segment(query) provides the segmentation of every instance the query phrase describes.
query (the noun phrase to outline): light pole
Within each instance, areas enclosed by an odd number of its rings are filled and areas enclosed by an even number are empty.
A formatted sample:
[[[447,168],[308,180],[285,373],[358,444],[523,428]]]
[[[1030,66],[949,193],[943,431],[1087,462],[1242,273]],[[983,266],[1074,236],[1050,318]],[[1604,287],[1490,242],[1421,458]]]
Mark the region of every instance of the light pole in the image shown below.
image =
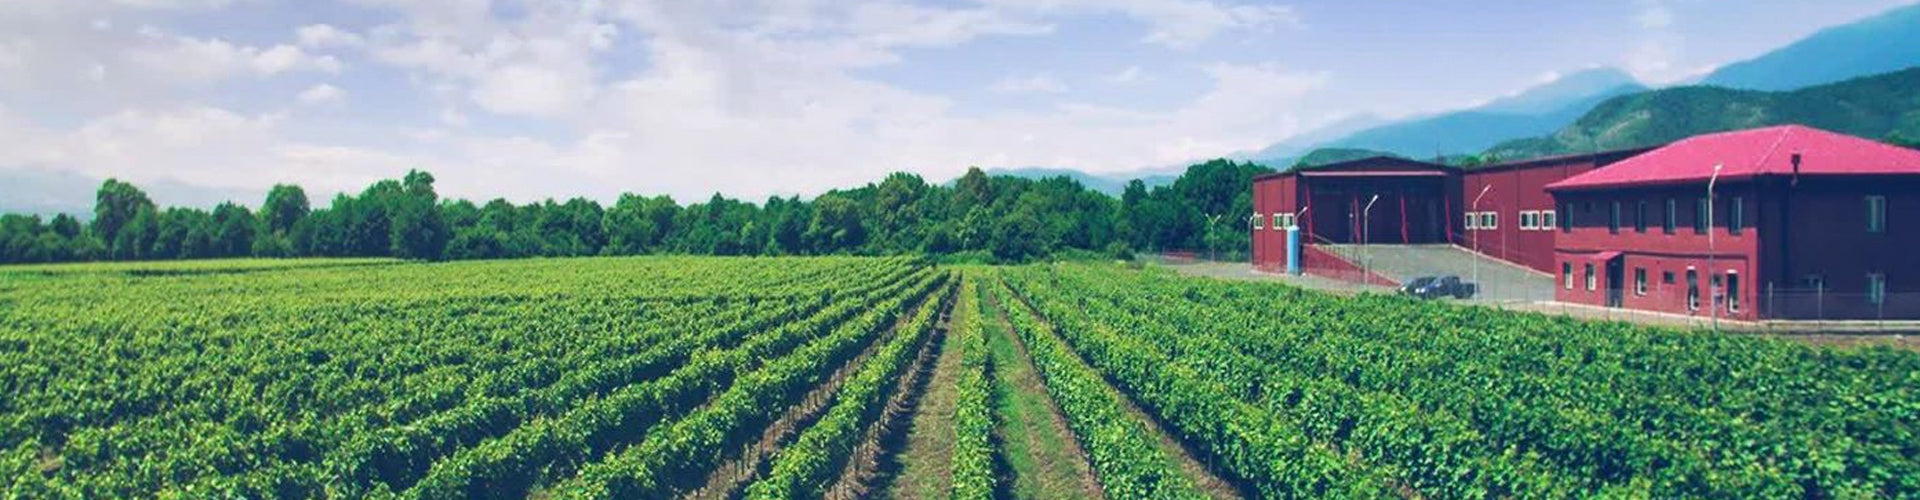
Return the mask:
[[[1361,279],[1364,284],[1370,280],[1370,266],[1371,262],[1368,244],[1370,233],[1370,212],[1371,208],[1379,198],[1379,194],[1374,194],[1363,209],[1362,216],[1362,232],[1360,240],[1363,253],[1362,257],[1363,271]]]
[[[1217,238],[1214,237],[1214,228],[1218,221],[1224,214],[1209,215],[1209,221],[1205,237],[1210,251],[1209,260],[1217,261]]]
[[[1709,274],[1709,302],[1711,329],[1717,333],[1718,327],[1718,317],[1720,281],[1719,273],[1715,267],[1715,242],[1713,213],[1714,209],[1714,189],[1718,176],[1723,168],[1723,164],[1717,164],[1713,167],[1707,187],[1706,225],[1709,248],[1707,263],[1707,270]]]
[[[1485,285],[1481,283],[1479,271],[1479,264],[1481,257],[1478,245],[1478,233],[1470,233],[1473,251],[1472,262],[1473,283],[1484,290]],[[1470,205],[1470,210],[1471,216],[1477,217],[1478,208],[1478,204],[1490,191],[1493,186],[1489,184],[1476,196]]]

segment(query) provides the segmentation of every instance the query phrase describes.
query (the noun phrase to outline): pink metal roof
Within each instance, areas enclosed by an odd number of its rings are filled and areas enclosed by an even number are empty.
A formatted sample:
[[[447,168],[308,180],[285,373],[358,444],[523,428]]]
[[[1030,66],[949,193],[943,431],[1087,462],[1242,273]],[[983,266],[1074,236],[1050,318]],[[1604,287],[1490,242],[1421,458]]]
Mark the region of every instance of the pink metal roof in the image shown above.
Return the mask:
[[[1920,152],[1861,138],[1798,125],[1786,125],[1696,136],[1548,185],[1548,190],[1568,190],[1637,185],[1700,183],[1708,180],[1715,165],[1722,165],[1721,180],[1733,180],[1765,175],[1789,175],[1793,173],[1792,155],[1801,154],[1800,175],[1850,175],[1920,174]]]

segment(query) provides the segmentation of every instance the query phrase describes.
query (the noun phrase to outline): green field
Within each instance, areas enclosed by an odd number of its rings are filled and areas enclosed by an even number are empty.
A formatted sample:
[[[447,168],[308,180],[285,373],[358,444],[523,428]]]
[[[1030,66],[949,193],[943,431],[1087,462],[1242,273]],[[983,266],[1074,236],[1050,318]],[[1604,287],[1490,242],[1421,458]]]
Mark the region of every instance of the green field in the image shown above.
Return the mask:
[[[1578,498],[1920,498],[1920,354],[1881,348],[1838,350],[1764,339],[1571,320],[1377,296],[1339,297],[1279,285],[1218,281],[1098,264],[949,268],[916,258],[758,258],[646,257],[414,263],[386,260],[261,260],[0,267],[0,478],[9,498]]]

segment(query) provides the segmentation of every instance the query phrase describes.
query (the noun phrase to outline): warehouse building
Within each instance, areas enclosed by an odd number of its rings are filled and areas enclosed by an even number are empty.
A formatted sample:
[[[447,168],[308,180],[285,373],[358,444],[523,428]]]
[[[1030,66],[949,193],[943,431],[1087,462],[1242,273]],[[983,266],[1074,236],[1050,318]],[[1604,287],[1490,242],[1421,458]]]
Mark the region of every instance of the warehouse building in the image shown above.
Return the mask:
[[[1369,281],[1392,282],[1355,266],[1337,250],[1347,245],[1448,245],[1551,275],[1555,301],[1734,319],[1920,319],[1920,230],[1911,219],[1920,218],[1920,152],[1802,126],[1781,126],[1698,136],[1655,148],[1535,159],[1464,171],[1438,164],[1393,158],[1372,158],[1260,176],[1254,180],[1253,266],[1266,271],[1357,272]],[[1296,228],[1299,245],[1288,244],[1288,227]]]

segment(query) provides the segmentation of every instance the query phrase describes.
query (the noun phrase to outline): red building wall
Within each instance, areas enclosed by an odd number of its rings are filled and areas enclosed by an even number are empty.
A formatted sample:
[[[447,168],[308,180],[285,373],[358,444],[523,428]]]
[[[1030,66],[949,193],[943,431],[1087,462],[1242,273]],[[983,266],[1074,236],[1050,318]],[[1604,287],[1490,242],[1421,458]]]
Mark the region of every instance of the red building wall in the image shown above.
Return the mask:
[[[1621,252],[1620,290],[1621,307],[1709,317],[1714,275],[1720,275],[1724,287],[1729,274],[1737,276],[1737,311],[1724,302],[1718,304],[1721,318],[1758,319],[1757,285],[1765,280],[1758,267],[1761,228],[1757,216],[1758,200],[1750,183],[1717,186],[1712,240],[1694,231],[1698,200],[1705,195],[1704,186],[1689,186],[1565,193],[1560,196],[1562,217],[1569,217],[1570,229],[1557,231],[1554,270],[1557,301],[1604,306],[1608,289],[1604,264],[1590,258],[1600,252]],[[1687,271],[1699,273],[1699,309],[1689,309]],[[1744,208],[1745,227],[1736,234],[1728,227],[1736,197]],[[1675,227],[1671,235],[1665,231],[1666,205],[1669,198],[1675,202]],[[1597,276],[1595,288],[1588,290],[1584,268],[1593,263]],[[1645,232],[1638,231],[1639,203],[1647,203]],[[1622,209],[1617,233],[1612,228],[1612,207],[1617,201]],[[1637,271],[1644,271],[1648,280],[1645,293],[1636,288]],[[1568,288],[1564,272],[1571,268],[1575,285]],[[1674,280],[1669,284],[1664,278],[1670,273]]]
[[[1273,215],[1277,213],[1295,213],[1298,209],[1297,177],[1288,175],[1257,178],[1254,182],[1254,212],[1263,219],[1253,232],[1252,260],[1255,268],[1270,271],[1283,271],[1287,262],[1286,247],[1286,234],[1283,228],[1275,228]]]
[[[1453,225],[1458,231],[1454,242],[1459,246],[1543,272],[1556,273],[1555,238],[1553,227],[1522,229],[1520,216],[1523,211],[1555,211],[1554,198],[1544,189],[1547,185],[1632,156],[1645,150],[1630,150],[1547,158],[1498,165],[1467,171],[1461,175],[1459,206],[1454,209]],[[1476,211],[1498,213],[1496,229],[1465,229],[1465,214],[1476,210],[1471,204],[1485,189],[1485,193]]]
[[[1797,185],[1784,178],[1766,179],[1755,188],[1762,201],[1762,218],[1773,231],[1761,233],[1763,283],[1760,293],[1771,295],[1760,298],[1783,318],[1920,318],[1920,176],[1895,177],[1803,178]],[[1886,231],[1879,233],[1866,232],[1865,196],[1885,196]],[[1883,304],[1871,304],[1864,300],[1869,273],[1885,275],[1887,299]],[[1819,275],[1826,288],[1817,292],[1805,283],[1808,275]]]

